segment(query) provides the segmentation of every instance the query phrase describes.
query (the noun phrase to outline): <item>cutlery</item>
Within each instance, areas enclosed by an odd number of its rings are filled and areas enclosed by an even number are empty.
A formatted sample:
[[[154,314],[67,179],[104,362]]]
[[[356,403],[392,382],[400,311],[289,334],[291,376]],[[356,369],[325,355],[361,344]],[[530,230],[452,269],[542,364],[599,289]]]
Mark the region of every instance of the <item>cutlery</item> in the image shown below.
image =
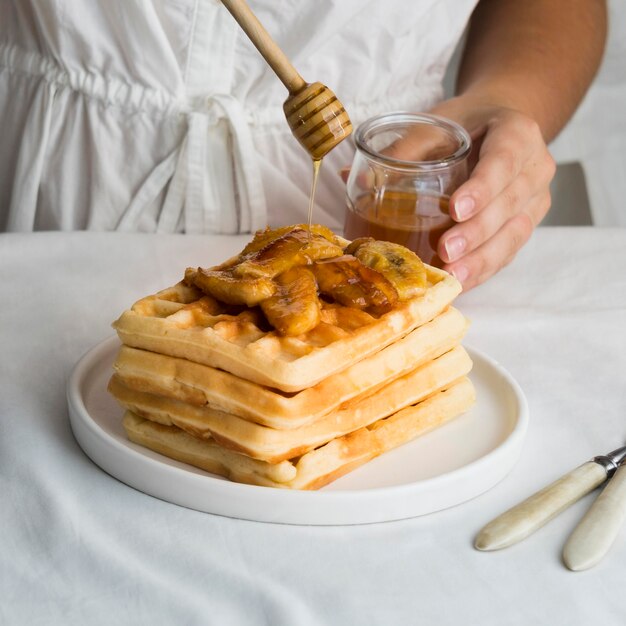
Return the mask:
[[[491,521],[478,533],[474,545],[478,550],[487,551],[502,549],[523,540],[571,505],[603,483],[614,474],[626,457],[626,445],[605,455],[598,456],[578,467]],[[620,471],[620,480],[616,488],[619,493],[623,493],[625,479]],[[574,555],[579,555],[581,540],[574,540]],[[610,493],[605,500],[613,503],[614,497]],[[592,525],[598,514],[594,514],[592,521],[586,524]],[[586,536],[584,528],[579,536]],[[607,505],[602,505],[604,511]]]
[[[611,479],[568,539],[563,551],[563,561],[570,570],[577,571],[583,570],[593,567],[606,555],[614,541],[626,517],[626,464],[622,464]]]

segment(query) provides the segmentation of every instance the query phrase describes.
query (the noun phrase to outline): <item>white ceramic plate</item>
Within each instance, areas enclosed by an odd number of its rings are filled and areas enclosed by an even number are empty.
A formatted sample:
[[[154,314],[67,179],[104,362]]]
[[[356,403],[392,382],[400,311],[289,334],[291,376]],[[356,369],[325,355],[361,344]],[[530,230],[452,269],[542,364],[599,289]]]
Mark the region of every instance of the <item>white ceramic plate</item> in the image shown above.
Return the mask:
[[[237,484],[165,457],[128,441],[121,424],[122,410],[106,390],[119,340],[114,336],[91,349],[76,365],[69,380],[67,391],[71,426],[79,445],[94,462],[115,478],[145,493],[175,504],[214,514],[266,522],[321,525],[370,523],[408,518],[430,513],[467,501],[493,487],[510,471],[520,454],[528,422],[527,403],[519,385],[500,365],[479,351],[467,349],[475,364],[471,376],[477,392],[477,403],[470,411],[440,428],[377,458],[319,491],[305,492]]]

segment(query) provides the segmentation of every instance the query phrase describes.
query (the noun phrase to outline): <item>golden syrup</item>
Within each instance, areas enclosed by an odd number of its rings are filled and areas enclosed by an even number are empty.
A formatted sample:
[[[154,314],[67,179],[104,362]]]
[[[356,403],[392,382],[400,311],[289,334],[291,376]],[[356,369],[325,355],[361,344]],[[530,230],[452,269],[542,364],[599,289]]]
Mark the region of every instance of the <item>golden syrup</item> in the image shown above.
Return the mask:
[[[312,219],[315,196],[318,178],[321,167],[322,162],[322,158],[318,159],[312,159],[313,167],[313,177],[309,201],[308,212],[308,220],[309,232],[312,224]]]
[[[349,239],[360,237],[371,237],[380,240],[398,243],[412,250],[426,263],[439,267],[443,264],[437,253],[437,247],[440,236],[455,223],[449,215],[449,197],[432,193],[420,193],[385,189],[383,194],[373,191],[361,196],[353,203],[348,200],[345,228],[345,237]]]

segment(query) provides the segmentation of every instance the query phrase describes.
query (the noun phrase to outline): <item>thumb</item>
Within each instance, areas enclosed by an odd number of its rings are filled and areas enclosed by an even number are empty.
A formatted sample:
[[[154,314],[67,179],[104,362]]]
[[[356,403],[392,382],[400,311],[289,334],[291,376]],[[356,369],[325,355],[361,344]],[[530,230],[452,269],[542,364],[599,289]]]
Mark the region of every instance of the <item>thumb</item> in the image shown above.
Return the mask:
[[[404,134],[393,141],[380,152],[393,159],[412,162],[441,160],[456,151],[458,145],[449,135],[433,124],[426,122],[409,127]]]

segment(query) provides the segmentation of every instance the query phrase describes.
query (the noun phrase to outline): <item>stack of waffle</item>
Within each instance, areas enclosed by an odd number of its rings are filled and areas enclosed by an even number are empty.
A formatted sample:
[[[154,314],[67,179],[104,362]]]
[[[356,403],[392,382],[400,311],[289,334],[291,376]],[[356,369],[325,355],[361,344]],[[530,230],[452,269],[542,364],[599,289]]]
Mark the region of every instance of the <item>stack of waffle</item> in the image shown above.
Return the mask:
[[[319,301],[319,318],[313,327],[296,335],[282,334],[270,326],[260,306],[235,305],[218,300],[189,279],[135,303],[114,325],[122,342],[108,389],[127,411],[122,422],[130,440],[166,456],[242,483],[294,489],[318,489],[375,457],[429,431],[464,412],[474,401],[474,390],[467,376],[472,362],[460,344],[466,329],[466,318],[450,305],[461,288],[455,279],[443,271],[425,266],[424,286],[419,295],[393,304],[386,312],[376,314],[326,298]]]

